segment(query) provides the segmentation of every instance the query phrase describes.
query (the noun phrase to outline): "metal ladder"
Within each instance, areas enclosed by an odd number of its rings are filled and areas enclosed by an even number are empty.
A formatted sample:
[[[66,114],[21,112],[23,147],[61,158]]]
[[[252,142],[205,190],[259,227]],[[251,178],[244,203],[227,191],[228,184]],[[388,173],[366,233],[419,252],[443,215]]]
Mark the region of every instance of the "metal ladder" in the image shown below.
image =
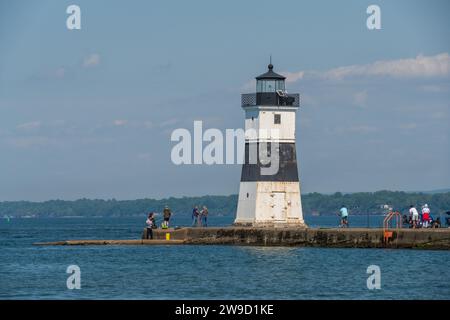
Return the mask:
[[[383,222],[383,240],[386,245],[393,237],[393,233],[392,228],[390,231],[390,226],[391,220],[395,218],[395,228],[398,235],[398,230],[403,227],[402,226],[402,218],[400,213],[396,211],[389,211]]]

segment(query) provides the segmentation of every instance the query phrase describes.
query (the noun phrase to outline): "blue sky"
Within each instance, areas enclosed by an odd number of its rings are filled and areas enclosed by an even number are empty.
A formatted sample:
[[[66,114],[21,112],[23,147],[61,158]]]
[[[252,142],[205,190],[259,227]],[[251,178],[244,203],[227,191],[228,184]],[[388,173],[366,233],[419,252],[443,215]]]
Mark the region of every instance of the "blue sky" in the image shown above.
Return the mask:
[[[450,23],[447,16],[450,6],[448,1],[140,1],[0,1],[0,200],[33,200],[91,198],[132,199],[136,198],[238,193],[240,165],[217,165],[175,166],[170,159],[171,148],[170,133],[177,128],[193,129],[193,120],[203,120],[204,126],[222,129],[242,127],[244,115],[240,105],[240,94],[253,91],[252,77],[264,73],[271,53],[276,71],[288,75],[288,92],[300,92],[303,103],[297,115],[297,145],[302,192],[401,190],[430,190],[450,187],[450,142]],[[70,31],[66,28],[66,7],[71,4],[80,5],[82,14],[82,29]],[[370,31],[366,26],[366,9],[372,3],[381,7],[382,29]]]

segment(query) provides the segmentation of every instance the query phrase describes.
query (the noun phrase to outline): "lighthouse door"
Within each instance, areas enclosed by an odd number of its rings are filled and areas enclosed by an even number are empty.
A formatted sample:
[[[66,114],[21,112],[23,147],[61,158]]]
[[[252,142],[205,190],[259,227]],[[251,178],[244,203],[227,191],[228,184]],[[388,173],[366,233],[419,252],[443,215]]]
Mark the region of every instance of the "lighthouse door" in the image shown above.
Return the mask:
[[[286,212],[285,205],[286,193],[284,192],[273,192],[273,212],[274,220],[278,220],[278,221],[282,220],[286,220]]]

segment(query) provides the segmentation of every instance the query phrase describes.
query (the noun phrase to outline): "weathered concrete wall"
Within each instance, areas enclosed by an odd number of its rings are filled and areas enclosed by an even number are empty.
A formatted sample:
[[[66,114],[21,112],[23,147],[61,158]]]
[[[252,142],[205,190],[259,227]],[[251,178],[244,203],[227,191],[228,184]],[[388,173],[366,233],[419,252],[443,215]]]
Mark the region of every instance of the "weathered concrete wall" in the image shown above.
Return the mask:
[[[167,232],[171,233],[171,239],[178,240],[185,240],[185,244],[219,244],[242,245],[281,246],[339,247],[344,248],[393,248],[450,249],[450,229],[401,229],[398,231],[393,230],[393,236],[388,243],[384,243],[382,229],[354,228],[345,229],[285,228],[274,229],[268,228],[224,227],[226,228],[184,228],[176,230],[171,229],[167,231],[159,229],[154,231],[154,239],[164,239]]]
[[[119,240],[70,240],[46,243],[36,243],[36,245],[179,245],[184,244],[219,245],[287,246],[293,246],[337,248],[405,248],[450,250],[450,229],[429,229],[423,230],[401,229],[393,232],[393,236],[388,243],[384,242],[382,229],[323,229],[289,228],[263,228],[241,227],[226,227],[224,228],[187,228],[163,230],[162,229],[154,230],[154,240],[145,240],[146,230],[144,228],[143,239]],[[166,240],[166,233],[170,233],[170,240]]]

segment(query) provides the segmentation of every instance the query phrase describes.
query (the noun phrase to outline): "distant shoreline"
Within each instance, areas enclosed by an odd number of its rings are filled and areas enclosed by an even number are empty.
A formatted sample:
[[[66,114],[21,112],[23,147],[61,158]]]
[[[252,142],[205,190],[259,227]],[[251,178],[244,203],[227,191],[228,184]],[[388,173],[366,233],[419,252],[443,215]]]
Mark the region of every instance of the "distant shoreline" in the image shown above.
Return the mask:
[[[23,220],[32,219],[101,219],[105,218],[112,219],[117,219],[136,218],[143,219],[141,218],[146,217],[146,213],[138,215],[118,216],[95,215],[97,216],[18,216],[14,217],[4,216],[3,219],[19,219]],[[350,216],[357,217],[366,217],[368,216],[373,217],[386,216],[382,213],[378,213],[362,214],[354,213]],[[327,214],[322,214],[318,215],[308,214],[304,214],[304,217],[336,217],[336,214],[331,213]],[[210,215],[214,218],[220,217],[218,218],[227,217],[234,217],[234,215]],[[184,217],[188,217],[191,213],[176,213],[177,216],[181,215]]]
[[[83,218],[88,217],[92,218],[111,217],[141,217],[149,212],[162,213],[164,206],[169,206],[174,214],[190,215],[193,207],[198,206],[207,206],[211,216],[235,216],[237,205],[237,195],[219,196],[206,195],[201,197],[195,197],[169,198],[160,200],[152,199],[121,200],[81,199],[72,201],[60,200],[51,200],[42,202],[20,201],[8,201],[0,202],[0,218]],[[407,214],[410,205],[420,206],[427,203],[432,211],[432,215],[440,215],[450,210],[450,192],[438,193],[415,193],[399,191],[379,191],[375,192],[344,193],[338,192],[332,194],[308,193],[301,196],[303,212],[305,216],[322,216],[335,215],[342,205],[346,205],[349,209],[352,216],[376,216],[384,213],[386,205],[403,214]]]

